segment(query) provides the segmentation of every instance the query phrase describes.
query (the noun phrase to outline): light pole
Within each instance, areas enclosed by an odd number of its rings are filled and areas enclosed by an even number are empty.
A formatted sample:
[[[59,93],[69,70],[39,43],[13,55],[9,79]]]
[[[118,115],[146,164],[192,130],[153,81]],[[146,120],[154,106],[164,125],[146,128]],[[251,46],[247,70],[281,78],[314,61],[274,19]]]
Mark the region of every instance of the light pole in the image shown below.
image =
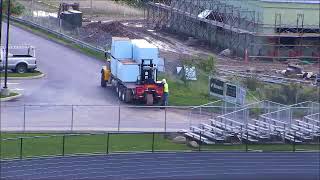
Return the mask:
[[[2,20],[3,14],[2,16],[3,8],[3,0],[0,0],[0,9],[1,7],[0,16],[0,48],[2,45]],[[1,82],[0,80],[0,84],[1,86]],[[1,60],[3,61],[3,59]],[[1,61],[0,64],[1,63],[2,63]],[[1,64],[0,65],[1,67]]]
[[[8,0],[7,11],[7,32],[6,37],[7,35],[6,40],[6,47],[5,51],[6,49],[5,66],[5,73],[4,86],[1,92],[3,96],[9,96],[10,94],[10,92],[7,86],[8,67],[8,52],[9,54],[8,50],[9,38],[10,16],[10,0]]]

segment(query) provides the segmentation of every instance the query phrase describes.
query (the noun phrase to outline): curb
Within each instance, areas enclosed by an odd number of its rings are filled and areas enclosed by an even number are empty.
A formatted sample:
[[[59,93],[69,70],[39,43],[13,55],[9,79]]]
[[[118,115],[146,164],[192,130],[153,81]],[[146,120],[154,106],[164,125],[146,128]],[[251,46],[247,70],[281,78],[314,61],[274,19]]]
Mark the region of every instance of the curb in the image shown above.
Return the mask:
[[[0,98],[0,102],[3,102],[13,100],[18,98],[22,96],[22,94],[18,93],[17,95],[4,98]]]
[[[18,80],[33,79],[38,79],[43,77],[47,74],[43,73],[41,74],[36,76],[22,77],[8,77],[8,80]],[[1,77],[0,79],[3,80],[4,78],[5,77]]]

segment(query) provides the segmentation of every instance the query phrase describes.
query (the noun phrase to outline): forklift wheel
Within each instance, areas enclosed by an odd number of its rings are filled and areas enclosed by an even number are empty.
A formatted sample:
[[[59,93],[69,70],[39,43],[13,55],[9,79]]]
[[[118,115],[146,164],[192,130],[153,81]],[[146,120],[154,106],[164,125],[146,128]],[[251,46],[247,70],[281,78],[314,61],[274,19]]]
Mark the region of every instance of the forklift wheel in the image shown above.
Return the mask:
[[[154,102],[153,95],[154,94],[147,94],[146,97],[146,104],[149,105],[153,105],[153,100]]]
[[[106,81],[104,79],[104,73],[102,71],[101,76],[101,87],[106,87]]]

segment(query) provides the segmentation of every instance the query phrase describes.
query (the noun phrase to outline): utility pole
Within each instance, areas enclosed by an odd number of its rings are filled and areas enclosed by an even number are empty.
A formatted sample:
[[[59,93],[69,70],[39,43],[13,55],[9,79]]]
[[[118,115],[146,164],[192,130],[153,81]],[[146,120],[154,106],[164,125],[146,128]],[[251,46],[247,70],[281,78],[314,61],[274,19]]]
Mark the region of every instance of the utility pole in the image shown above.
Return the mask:
[[[6,49],[5,66],[5,73],[4,86],[2,92],[1,90],[2,95],[7,96],[11,95],[10,94],[10,92],[7,86],[8,67],[8,58],[9,50],[8,52],[9,46],[8,48],[9,40],[9,35],[10,19],[10,0],[8,0],[7,11],[7,32],[6,36],[7,34],[6,41],[6,47],[5,51]]]
[[[0,48],[2,45],[2,19],[3,15],[2,17],[3,5],[3,0],[0,0],[0,10],[1,8],[0,13]],[[1,81],[0,84],[1,86]],[[1,51],[0,53],[1,55]],[[1,67],[1,63],[0,65]],[[0,92],[1,94],[1,90]],[[3,59],[2,60],[3,62]]]
[[[0,0],[0,9],[1,7],[0,16],[0,47],[1,45],[2,41],[1,43],[2,35],[2,14],[3,6],[3,2],[4,1]]]

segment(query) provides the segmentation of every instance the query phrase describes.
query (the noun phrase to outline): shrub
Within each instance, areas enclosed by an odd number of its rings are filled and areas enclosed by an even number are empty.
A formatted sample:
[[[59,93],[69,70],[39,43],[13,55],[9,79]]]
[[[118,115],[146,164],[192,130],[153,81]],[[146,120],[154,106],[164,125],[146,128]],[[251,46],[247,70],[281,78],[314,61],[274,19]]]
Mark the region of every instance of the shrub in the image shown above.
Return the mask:
[[[248,77],[243,80],[243,84],[250,90],[252,91],[256,91],[259,86],[260,88],[261,84],[257,78],[252,76],[253,77]]]
[[[264,95],[266,99],[280,103],[285,104],[293,104],[305,101],[315,101],[319,102],[319,89],[317,88],[308,87],[304,87],[298,84],[288,84],[290,85],[273,86],[269,86],[264,89]]]
[[[18,2],[14,0],[10,0],[10,11],[12,15],[18,15],[22,14],[25,8],[23,5]],[[2,8],[3,13],[7,14],[7,10],[8,0],[5,0],[3,3],[3,10]]]

